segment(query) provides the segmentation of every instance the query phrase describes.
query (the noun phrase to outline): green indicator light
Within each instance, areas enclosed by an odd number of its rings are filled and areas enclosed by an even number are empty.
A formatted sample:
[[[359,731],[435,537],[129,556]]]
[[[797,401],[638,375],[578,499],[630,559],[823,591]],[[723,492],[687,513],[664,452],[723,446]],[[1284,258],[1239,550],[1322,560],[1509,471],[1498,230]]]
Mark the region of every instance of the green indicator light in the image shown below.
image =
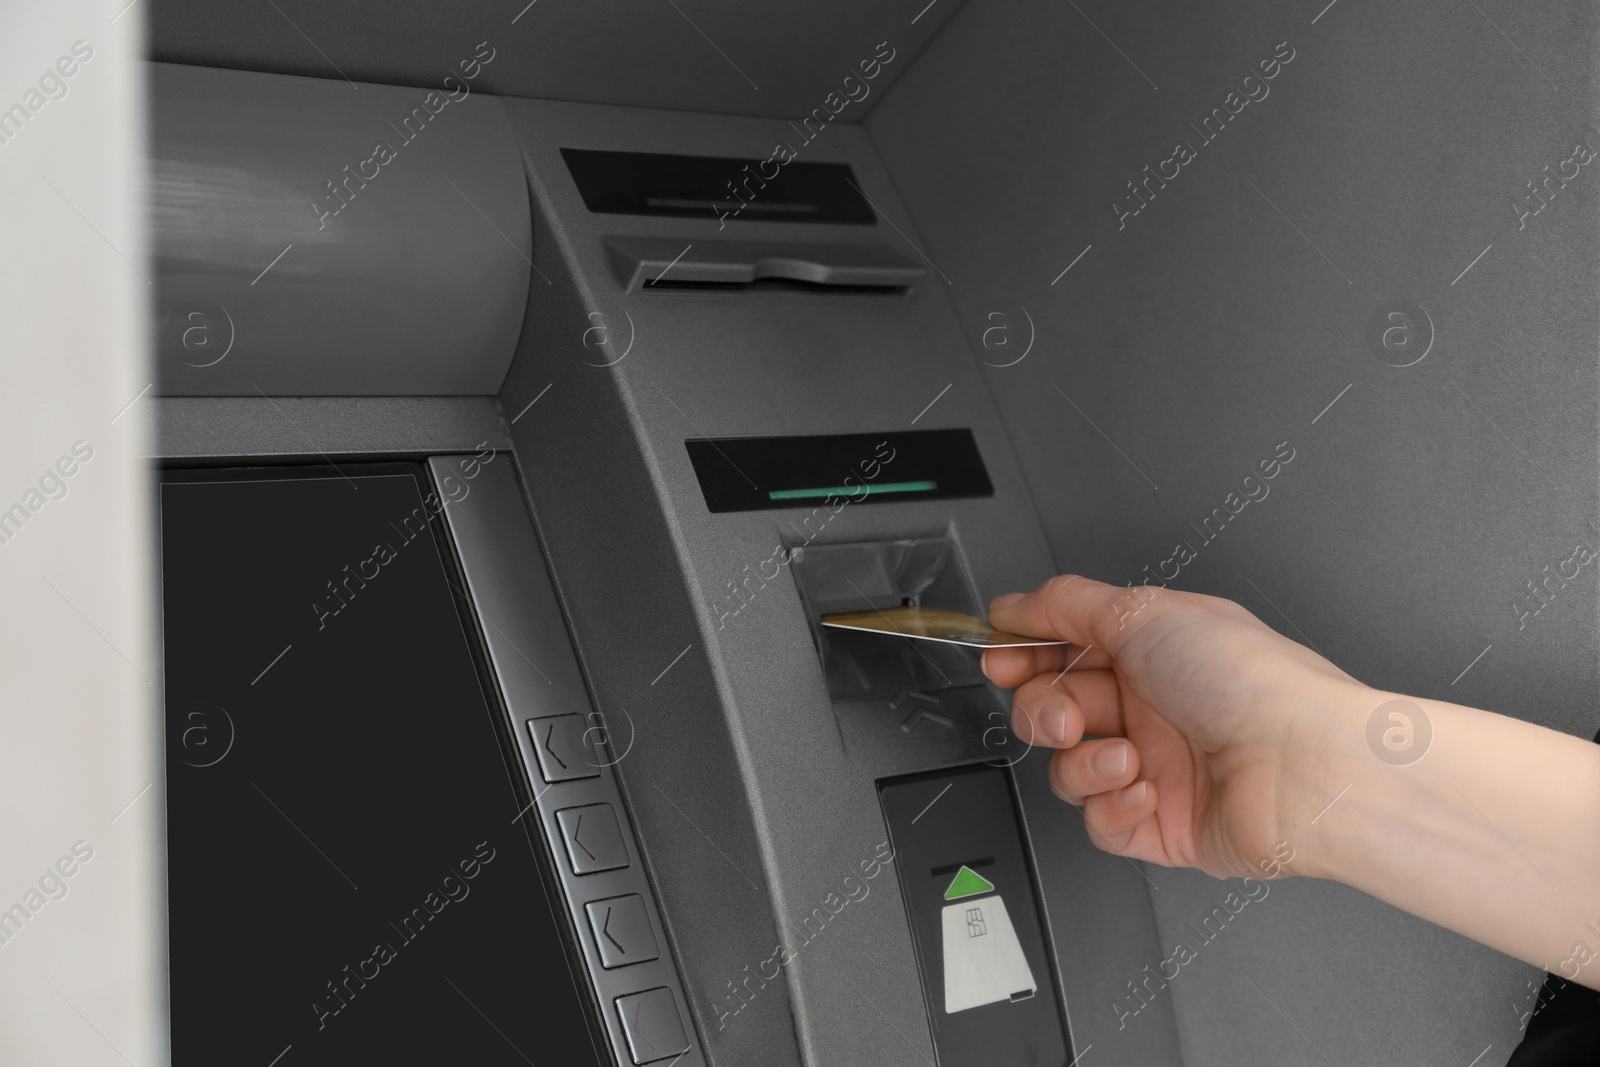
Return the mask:
[[[848,487],[827,487],[775,490],[769,491],[768,495],[771,500],[807,499],[840,496],[848,498],[879,493],[927,492],[937,490],[937,482],[930,480],[891,482],[873,485],[865,484],[855,489]]]
[[[982,876],[965,866],[961,866],[955,877],[945,891],[944,898],[947,901],[994,891],[994,885]]]

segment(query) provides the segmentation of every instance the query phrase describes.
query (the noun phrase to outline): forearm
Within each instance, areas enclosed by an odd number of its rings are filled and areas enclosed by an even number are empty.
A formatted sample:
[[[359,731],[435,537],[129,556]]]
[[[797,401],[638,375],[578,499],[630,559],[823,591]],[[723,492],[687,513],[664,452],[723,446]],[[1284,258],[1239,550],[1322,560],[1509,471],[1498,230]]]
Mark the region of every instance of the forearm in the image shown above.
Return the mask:
[[[1600,745],[1503,716],[1456,705],[1351,687],[1337,698],[1339,707],[1328,724],[1328,758],[1309,778],[1326,791],[1326,801],[1312,796],[1281,831],[1296,848],[1295,871],[1344,882],[1405,910],[1592,988],[1600,988]],[[1376,708],[1401,699],[1424,712],[1433,737],[1419,760],[1401,764],[1418,749],[1378,756],[1382,738],[1369,742],[1368,722]],[[1405,741],[1403,721],[1387,719],[1387,710],[1379,726],[1395,730],[1392,741]],[[1416,723],[1413,742],[1419,750],[1423,730]],[[1388,709],[1416,719],[1403,705]]]

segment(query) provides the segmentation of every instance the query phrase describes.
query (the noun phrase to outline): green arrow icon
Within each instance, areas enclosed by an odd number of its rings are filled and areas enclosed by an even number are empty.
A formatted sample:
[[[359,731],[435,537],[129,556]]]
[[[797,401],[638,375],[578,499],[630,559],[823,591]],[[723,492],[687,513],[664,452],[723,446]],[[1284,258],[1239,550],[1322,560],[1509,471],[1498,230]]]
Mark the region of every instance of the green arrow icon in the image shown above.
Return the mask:
[[[974,871],[962,865],[943,895],[945,900],[953,900],[994,891],[994,885]]]

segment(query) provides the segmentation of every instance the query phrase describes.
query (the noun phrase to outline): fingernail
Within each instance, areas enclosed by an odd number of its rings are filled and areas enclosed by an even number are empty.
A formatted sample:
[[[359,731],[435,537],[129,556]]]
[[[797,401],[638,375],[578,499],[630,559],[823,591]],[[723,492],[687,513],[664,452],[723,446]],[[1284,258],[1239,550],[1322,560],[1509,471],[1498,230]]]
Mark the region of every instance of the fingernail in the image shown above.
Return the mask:
[[[1128,747],[1125,743],[1100,747],[1094,754],[1091,760],[1092,769],[1099,775],[1106,778],[1117,778],[1125,773],[1128,763]]]
[[[1059,744],[1065,744],[1068,725],[1068,714],[1066,710],[1061,708],[1052,708],[1044,712],[1040,717],[1040,737],[1048,743]]]
[[[1025,594],[1013,592],[1001,595],[993,600],[990,605],[990,611],[1004,608],[1011,605],[1022,599]]]
[[[1142,806],[1146,799],[1148,791],[1148,782],[1144,780],[1139,780],[1118,793],[1118,806],[1128,810],[1133,810]]]

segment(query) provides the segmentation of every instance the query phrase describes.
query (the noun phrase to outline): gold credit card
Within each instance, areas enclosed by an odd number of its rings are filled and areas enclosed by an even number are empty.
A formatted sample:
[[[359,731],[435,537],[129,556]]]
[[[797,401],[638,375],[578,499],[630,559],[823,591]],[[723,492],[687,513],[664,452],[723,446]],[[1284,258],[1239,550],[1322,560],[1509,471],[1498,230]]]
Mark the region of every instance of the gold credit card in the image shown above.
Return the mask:
[[[899,606],[880,610],[836,612],[823,615],[821,622],[826,627],[862,631],[983,648],[1009,646],[1065,645],[1066,641],[1041,639],[997,631],[984,621],[963,613],[929,608]]]

